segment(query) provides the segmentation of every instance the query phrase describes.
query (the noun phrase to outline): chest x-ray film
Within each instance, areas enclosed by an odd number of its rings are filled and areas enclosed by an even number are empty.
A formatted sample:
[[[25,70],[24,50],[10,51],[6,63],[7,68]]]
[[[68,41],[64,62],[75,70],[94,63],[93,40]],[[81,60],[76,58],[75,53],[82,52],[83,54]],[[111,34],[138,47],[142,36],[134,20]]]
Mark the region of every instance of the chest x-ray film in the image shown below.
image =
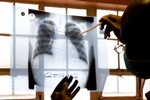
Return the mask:
[[[13,66],[11,69],[11,74],[14,78],[16,83],[24,79],[25,80],[24,84],[27,85],[29,89],[36,89],[36,91],[45,91],[45,90],[49,91],[54,89],[59,82],[63,77],[72,75],[76,79],[79,81],[79,86],[88,90],[97,91],[102,91],[108,74],[109,74],[107,63],[107,50],[102,43],[102,47],[98,45],[97,30],[96,28],[84,34],[79,34],[91,27],[97,23],[96,17],[85,17],[69,15],[57,14],[37,10],[27,9],[22,9],[17,12],[16,10],[16,19],[13,43]],[[103,63],[104,64],[100,64],[99,61]]]

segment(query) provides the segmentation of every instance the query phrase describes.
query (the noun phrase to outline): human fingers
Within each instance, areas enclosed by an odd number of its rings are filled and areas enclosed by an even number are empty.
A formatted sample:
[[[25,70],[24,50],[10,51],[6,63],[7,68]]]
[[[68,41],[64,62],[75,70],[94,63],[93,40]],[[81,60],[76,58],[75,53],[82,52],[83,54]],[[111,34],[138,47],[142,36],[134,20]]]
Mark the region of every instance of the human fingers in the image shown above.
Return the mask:
[[[101,22],[100,29],[101,30],[103,30],[105,25],[105,23]]]
[[[78,80],[75,80],[73,84],[72,83],[72,87],[71,85],[70,88],[66,91],[70,93],[71,93],[76,87],[78,83]]]
[[[52,100],[54,99],[55,100],[54,98],[58,97],[55,95],[59,95],[58,94],[62,89],[62,87],[65,81],[67,81],[67,77],[64,77],[55,88],[51,95]]]
[[[73,99],[80,90],[80,86],[79,86],[71,93],[70,98]]]
[[[73,78],[71,75],[68,79],[68,76],[67,76],[63,78],[56,87],[53,92],[53,93],[56,92],[60,92],[62,89],[62,87],[65,81],[66,83],[67,81],[68,85],[72,82]]]
[[[99,19],[100,24],[101,22],[100,29],[103,30],[105,25],[107,25],[107,22],[106,24],[108,17],[108,15],[106,15],[102,17]]]
[[[116,22],[115,23],[120,21],[121,20],[121,16],[110,14],[107,16],[109,20],[110,19],[112,22]]]
[[[119,23],[117,22],[120,22],[121,17],[116,15],[109,14],[109,15],[104,16],[98,21],[102,23],[101,26],[101,30],[105,28],[103,27],[106,25],[116,26],[115,25]]]
[[[110,38],[110,33],[112,30],[110,26],[107,26],[104,33],[104,39],[108,38],[109,36]]]
[[[66,82],[64,82],[62,87],[62,91],[60,92],[65,93],[66,93],[66,92],[68,89],[68,83]]]
[[[80,86],[76,86],[78,85],[78,80],[75,80],[74,82],[67,91],[66,91],[68,96],[72,99],[73,99],[80,90]]]
[[[114,22],[110,19],[106,17],[105,16],[102,20],[102,25],[105,26],[103,25],[115,26],[116,23]],[[102,26],[102,28],[103,28],[103,27]]]
[[[72,81],[73,79],[73,76],[69,76],[67,79],[68,84],[69,86]]]
[[[60,98],[66,98],[63,100],[72,100],[79,91],[80,89],[79,85],[75,90],[74,89],[74,88],[72,88],[73,90],[71,90],[71,91],[67,88],[69,87],[68,82],[64,82],[61,93],[59,94],[63,97]],[[76,87],[77,85],[77,81],[73,83],[76,83],[71,86],[72,87]],[[74,90],[75,91],[73,93],[72,91]],[[72,92],[72,93],[71,93],[71,92]]]
[[[65,81],[66,83],[68,79],[68,77],[64,77],[59,83],[54,90],[55,91],[60,92],[62,89],[62,87]]]

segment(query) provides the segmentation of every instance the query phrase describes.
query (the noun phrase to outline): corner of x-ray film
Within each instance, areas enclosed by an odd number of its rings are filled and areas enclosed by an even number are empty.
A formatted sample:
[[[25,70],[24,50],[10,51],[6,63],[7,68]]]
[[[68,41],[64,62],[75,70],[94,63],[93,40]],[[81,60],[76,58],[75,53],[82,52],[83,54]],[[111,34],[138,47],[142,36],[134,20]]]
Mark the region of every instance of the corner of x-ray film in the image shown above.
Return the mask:
[[[16,53],[14,57],[18,57],[16,61],[16,66],[20,66],[24,64],[19,59],[20,54],[27,55],[26,58],[21,59],[26,63],[27,74],[28,78],[28,84],[30,89],[36,88],[36,91],[43,91],[47,90],[48,91],[53,90],[62,78],[71,74],[75,79],[79,80],[79,85],[83,88],[94,91],[102,91],[108,74],[107,57],[106,58],[107,53],[107,49],[102,42],[102,49],[98,44],[97,30],[96,28],[82,35],[79,34],[96,24],[96,17],[86,17],[58,14],[30,9],[28,9],[27,15],[28,15],[27,20],[23,21],[28,21],[27,26],[29,26],[28,29],[27,34],[16,36],[15,41],[13,45],[18,48],[15,49]],[[22,26],[22,30],[19,28],[15,29],[18,30],[16,34],[21,33],[24,28]],[[16,22],[17,26],[21,26],[22,21],[17,23]],[[98,64],[100,59],[103,64]],[[20,73],[17,70],[15,74]],[[102,54],[103,59],[100,57],[102,56],[98,54]],[[23,42],[26,45],[22,45]],[[26,46],[26,48],[23,47]]]

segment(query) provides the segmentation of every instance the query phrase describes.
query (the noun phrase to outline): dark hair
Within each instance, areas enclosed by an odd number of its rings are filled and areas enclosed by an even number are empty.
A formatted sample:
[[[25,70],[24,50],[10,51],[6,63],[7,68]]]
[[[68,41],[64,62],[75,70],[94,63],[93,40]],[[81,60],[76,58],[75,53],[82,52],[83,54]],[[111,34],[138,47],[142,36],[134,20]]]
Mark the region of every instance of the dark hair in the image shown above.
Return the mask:
[[[127,68],[130,69],[128,68],[132,69],[131,73],[137,73],[134,75],[144,78],[149,78],[150,76],[150,50],[149,46],[150,40],[149,36],[150,32],[150,0],[136,0],[130,4],[126,9],[122,17],[121,22],[121,32],[120,39],[122,39],[126,45],[126,49],[125,53],[128,59],[128,63],[130,64],[126,64]],[[128,66],[129,65],[131,66]]]
[[[150,33],[150,4],[150,0],[136,0],[128,6],[125,11],[122,17],[121,22],[121,33],[120,38],[124,40],[122,41],[125,41],[127,53],[129,53],[133,55],[133,57],[129,57],[130,59],[134,58],[150,59],[150,51],[149,46],[148,48],[150,42],[150,38],[148,37]],[[144,53],[143,55],[142,53],[143,51]],[[146,53],[148,53],[149,54],[144,54]],[[147,57],[149,58],[146,58]]]
[[[147,34],[150,30],[150,25],[147,24],[150,24],[150,0],[135,0],[135,1],[128,5],[128,6],[124,12],[124,13],[121,20],[121,38],[124,39],[125,43],[131,42],[135,42],[133,41],[134,39],[136,43],[138,39],[139,42],[139,37],[141,40],[141,35],[144,39],[146,34],[147,37]]]

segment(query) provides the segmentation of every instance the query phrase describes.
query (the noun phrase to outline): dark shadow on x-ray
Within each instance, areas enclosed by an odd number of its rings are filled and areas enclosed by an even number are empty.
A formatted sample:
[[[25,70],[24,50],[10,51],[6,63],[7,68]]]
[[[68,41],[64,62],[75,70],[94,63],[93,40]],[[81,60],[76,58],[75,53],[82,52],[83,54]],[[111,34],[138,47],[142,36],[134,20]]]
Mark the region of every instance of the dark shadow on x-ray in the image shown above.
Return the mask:
[[[43,19],[49,16],[50,14],[50,13],[38,10],[29,9],[28,12],[30,14],[34,14],[36,18],[40,18]]]
[[[29,49],[28,62],[28,75],[29,81],[28,79],[29,83],[29,89],[34,89],[34,86],[36,83],[33,76],[32,67],[32,62],[31,61],[32,57],[31,54],[32,56],[31,52],[32,48],[30,41],[29,44]]]
[[[96,76],[96,65],[94,53],[94,47],[92,46],[89,51],[90,53],[89,57],[90,55],[89,59],[90,58],[89,62],[90,60],[89,73],[88,80],[87,81],[86,88],[89,90],[96,90],[97,89]]]

